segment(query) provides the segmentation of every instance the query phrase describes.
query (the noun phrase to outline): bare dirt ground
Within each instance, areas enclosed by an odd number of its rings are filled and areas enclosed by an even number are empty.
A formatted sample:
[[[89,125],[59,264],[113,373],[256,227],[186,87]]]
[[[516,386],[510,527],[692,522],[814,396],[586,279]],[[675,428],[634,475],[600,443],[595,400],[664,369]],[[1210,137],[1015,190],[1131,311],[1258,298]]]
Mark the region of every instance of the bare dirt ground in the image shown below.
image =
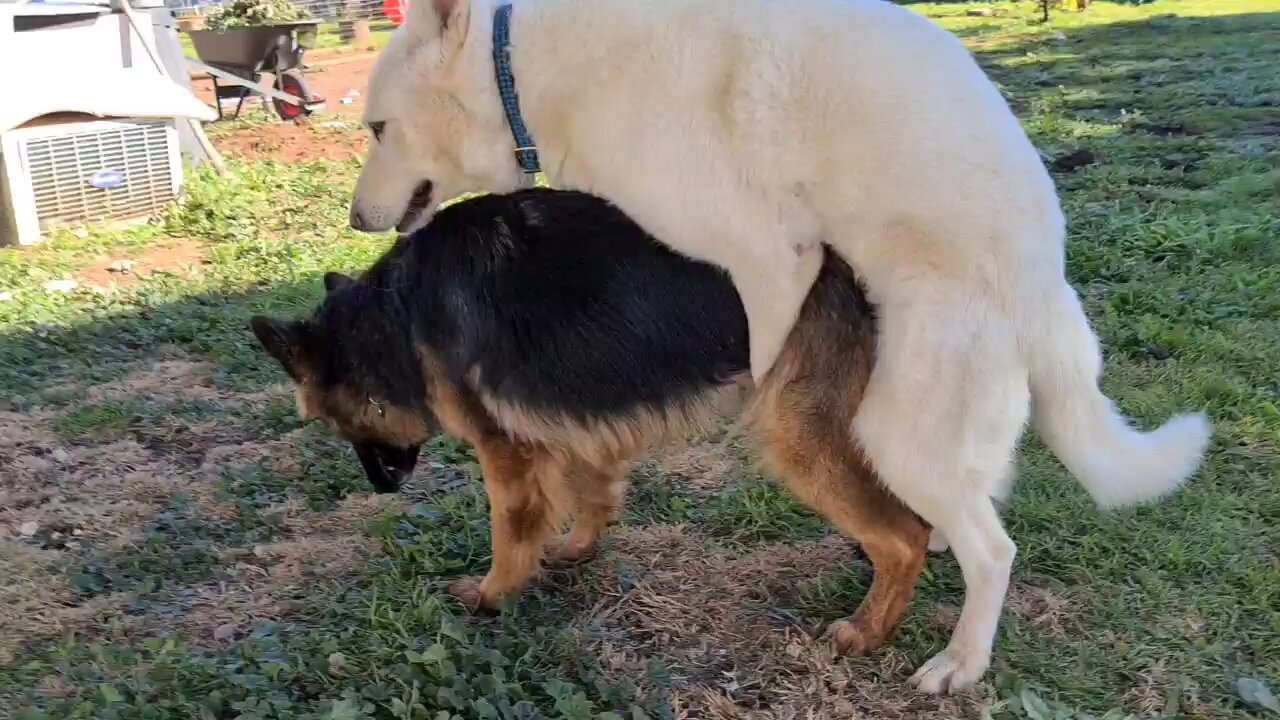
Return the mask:
[[[363,110],[367,79],[376,55],[369,53],[349,53],[326,55],[315,54],[309,55],[305,76],[312,92],[325,98],[325,110],[311,117],[292,122],[281,121],[273,112],[267,122],[229,133],[222,133],[216,124],[210,127],[212,139],[219,152],[244,160],[270,159],[289,163],[323,159],[344,159],[361,156],[367,146],[367,136],[358,123]],[[207,78],[193,81],[197,95],[206,102],[213,103],[213,86]],[[246,100],[246,111],[262,108],[260,101]],[[351,101],[346,105],[340,101],[345,98]]]
[[[152,273],[163,272],[189,277],[199,272],[207,257],[207,245],[191,240],[179,239],[171,242],[131,249],[127,252],[121,252],[91,258],[89,266],[77,273],[78,281],[91,288],[107,289],[134,285]]]
[[[367,136],[356,120],[340,120],[307,118],[287,123],[276,119],[269,124],[257,126],[250,131],[210,135],[214,146],[225,156],[249,161],[268,160],[290,163],[306,162],[321,159],[346,159],[360,157],[367,147]]]

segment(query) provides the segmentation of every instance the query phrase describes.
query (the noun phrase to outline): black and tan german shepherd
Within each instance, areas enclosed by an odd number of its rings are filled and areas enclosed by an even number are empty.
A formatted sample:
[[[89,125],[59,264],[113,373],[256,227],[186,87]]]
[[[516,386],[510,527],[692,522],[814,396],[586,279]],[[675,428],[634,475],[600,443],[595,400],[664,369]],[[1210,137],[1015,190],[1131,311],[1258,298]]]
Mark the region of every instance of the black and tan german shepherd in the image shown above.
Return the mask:
[[[622,501],[628,466],[644,452],[730,411],[748,412],[749,424],[788,488],[846,535],[861,542],[875,568],[874,583],[856,614],[831,626],[838,649],[861,654],[879,647],[902,619],[923,565],[929,529],[881,486],[853,441],[850,426],[873,364],[874,315],[850,268],[831,252],[780,359],[758,389],[750,383],[746,317],[727,274],[668,250],[605,200],[581,193],[533,190],[466,200],[440,211],[427,227],[401,239],[359,279],[326,273],[327,297],[309,320],[252,319],[253,332],[295,382],[300,417],[323,419],[352,443],[371,482],[380,493],[394,491],[413,470],[422,443],[443,430],[475,447],[491,505],[493,561],[486,577],[457,580],[449,591],[473,606],[493,608],[505,594],[519,593],[535,575],[546,546],[558,528],[571,527],[549,552],[549,559],[571,562],[588,554]]]

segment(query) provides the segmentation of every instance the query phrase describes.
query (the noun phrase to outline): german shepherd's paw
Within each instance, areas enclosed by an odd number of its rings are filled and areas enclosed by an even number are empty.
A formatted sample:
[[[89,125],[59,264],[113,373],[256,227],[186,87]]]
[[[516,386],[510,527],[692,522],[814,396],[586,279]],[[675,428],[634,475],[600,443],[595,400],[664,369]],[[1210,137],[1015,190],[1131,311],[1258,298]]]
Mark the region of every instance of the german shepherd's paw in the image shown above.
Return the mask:
[[[856,617],[851,619],[843,619],[835,622],[828,626],[827,633],[832,639],[837,653],[852,656],[865,656],[879,649],[884,643],[883,633],[878,633],[868,629]]]
[[[486,599],[482,590],[483,577],[473,576],[461,578],[449,584],[447,588],[448,593],[458,599],[470,609],[477,612],[488,613],[496,611],[499,601],[497,597]]]

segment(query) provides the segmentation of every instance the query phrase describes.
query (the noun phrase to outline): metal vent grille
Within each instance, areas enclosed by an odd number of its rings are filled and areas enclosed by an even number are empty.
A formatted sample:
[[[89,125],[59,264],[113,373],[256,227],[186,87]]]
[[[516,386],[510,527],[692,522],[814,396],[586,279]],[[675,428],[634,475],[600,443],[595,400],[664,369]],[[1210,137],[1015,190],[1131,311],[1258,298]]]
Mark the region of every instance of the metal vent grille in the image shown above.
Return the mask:
[[[25,144],[28,166],[39,225],[42,231],[58,224],[128,219],[153,214],[173,199],[173,182],[165,120],[123,122],[110,128],[72,132],[29,139]],[[109,177],[108,187],[94,187],[93,179]]]

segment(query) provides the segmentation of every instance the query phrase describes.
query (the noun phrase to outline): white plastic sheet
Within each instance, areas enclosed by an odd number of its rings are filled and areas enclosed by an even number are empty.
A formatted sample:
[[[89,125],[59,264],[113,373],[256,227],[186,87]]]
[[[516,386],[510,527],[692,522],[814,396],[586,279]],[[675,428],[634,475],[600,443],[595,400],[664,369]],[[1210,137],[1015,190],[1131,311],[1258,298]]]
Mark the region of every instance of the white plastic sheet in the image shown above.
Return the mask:
[[[189,117],[204,121],[216,120],[216,112],[156,68],[143,43],[122,14],[94,5],[0,3],[0,133],[50,113],[82,113],[102,117]],[[15,32],[12,16],[55,15],[78,15],[82,21],[66,29]]]

